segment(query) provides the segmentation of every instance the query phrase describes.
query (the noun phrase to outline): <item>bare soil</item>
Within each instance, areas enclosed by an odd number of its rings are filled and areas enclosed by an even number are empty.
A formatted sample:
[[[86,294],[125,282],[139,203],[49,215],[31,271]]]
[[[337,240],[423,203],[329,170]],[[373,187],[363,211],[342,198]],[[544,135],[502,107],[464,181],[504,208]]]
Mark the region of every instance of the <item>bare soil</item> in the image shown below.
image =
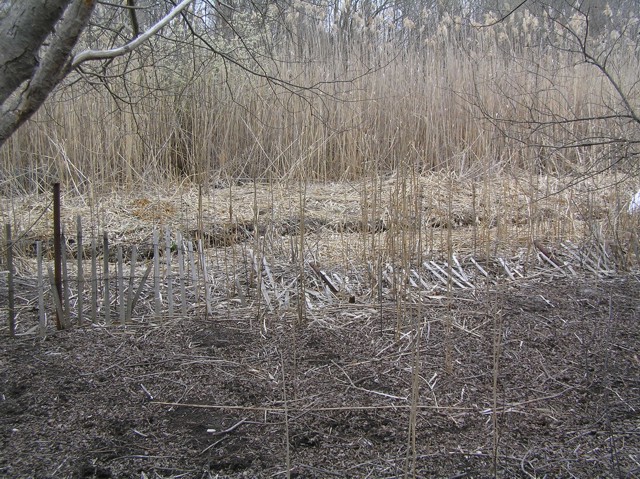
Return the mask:
[[[485,477],[640,477],[640,281],[632,275],[607,280],[584,277],[544,282],[511,283],[490,291],[459,291],[452,298],[433,296],[419,304],[339,304],[299,317],[294,310],[270,314],[251,308],[226,307],[211,315],[113,327],[90,326],[57,332],[45,339],[0,337],[0,476],[10,478],[183,478],[298,477],[302,478]]]

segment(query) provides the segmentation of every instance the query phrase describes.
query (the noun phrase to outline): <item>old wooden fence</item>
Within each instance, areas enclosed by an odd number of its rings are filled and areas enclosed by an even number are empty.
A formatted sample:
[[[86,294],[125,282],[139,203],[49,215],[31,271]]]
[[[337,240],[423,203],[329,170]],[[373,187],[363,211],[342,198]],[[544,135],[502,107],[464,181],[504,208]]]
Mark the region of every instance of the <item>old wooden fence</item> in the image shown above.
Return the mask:
[[[78,216],[76,234],[72,238],[61,233],[61,282],[57,284],[55,276],[41,240],[34,244],[37,269],[37,295],[38,327],[40,334],[44,334],[51,314],[55,315],[58,326],[62,328],[89,323],[101,322],[108,325],[114,323],[126,324],[136,317],[164,318],[190,314],[197,307],[210,313],[212,309],[205,252],[202,241],[184,237],[179,231],[174,234],[167,228],[162,232],[155,230],[149,244],[111,245],[107,233],[86,240],[82,230],[82,222]],[[7,280],[7,299],[8,319],[10,334],[15,335],[15,302],[16,290],[14,270],[14,245],[10,225],[5,225]]]

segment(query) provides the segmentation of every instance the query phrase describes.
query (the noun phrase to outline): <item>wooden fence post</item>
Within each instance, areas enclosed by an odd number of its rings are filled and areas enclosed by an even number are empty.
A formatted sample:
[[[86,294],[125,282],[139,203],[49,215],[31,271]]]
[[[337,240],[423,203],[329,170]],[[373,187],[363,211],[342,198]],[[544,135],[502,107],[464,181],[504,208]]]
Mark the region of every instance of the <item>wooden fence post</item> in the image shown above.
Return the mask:
[[[206,307],[206,317],[210,316],[212,313],[212,308],[210,298],[210,294],[208,282],[208,274],[206,264],[204,249],[202,239],[198,239],[198,246],[199,258],[201,265],[203,276],[203,280],[204,292]]]
[[[161,307],[160,288],[159,284],[160,280],[159,275],[160,275],[159,268],[159,238],[158,231],[154,229],[153,236],[153,247],[154,289],[154,310],[156,319],[160,318],[161,314]]]
[[[83,319],[84,285],[83,262],[83,245],[82,224],[80,215],[78,215],[76,220],[77,232],[77,237],[76,241],[77,247],[77,288],[78,292],[77,311],[78,325],[82,326]]]
[[[62,302],[62,279],[61,232],[61,211],[60,188],[60,183],[54,183],[53,188],[53,219],[54,241],[54,287],[56,290],[58,299]],[[56,308],[56,326],[58,330],[63,329],[63,324],[64,318],[60,316],[65,312],[60,308]]]
[[[120,323],[124,325],[125,323],[125,303],[124,284],[123,261],[123,252],[122,245],[117,245],[117,285],[118,297],[119,319]]]
[[[137,248],[134,244],[131,249],[130,268],[129,285],[127,295],[127,305],[125,318],[125,322],[131,322],[133,310],[134,306],[134,283],[135,273],[137,258]]]
[[[96,242],[96,238],[94,237],[91,242],[91,322],[95,323],[97,319],[97,295],[98,297],[97,288],[97,259]]]
[[[61,227],[61,239],[60,237],[61,245],[61,255],[63,294],[63,316],[62,320],[64,328],[70,325],[70,307],[69,303],[70,293],[70,287],[68,273],[66,249],[66,243],[64,229],[65,228]]]
[[[194,251],[193,243],[190,239],[187,243],[188,249],[188,254],[189,264],[191,275],[191,284],[193,285],[194,291],[195,301],[197,305],[199,302],[199,297],[198,278],[195,266]]]
[[[105,324],[110,326],[111,322],[110,305],[109,282],[109,246],[108,235],[105,230],[103,233],[103,282],[104,280],[103,306],[105,318]]]
[[[179,282],[181,297],[181,308],[182,316],[186,317],[187,312],[186,303],[186,297],[185,280],[184,276],[185,272],[184,263],[184,245],[181,233],[178,230],[176,239],[177,245],[177,250]]]
[[[170,232],[168,227],[166,227],[165,232],[165,238],[166,272],[167,290],[168,310],[168,314],[169,318],[173,318],[174,314],[173,291],[173,284],[172,286],[173,277],[171,269],[171,243]]]

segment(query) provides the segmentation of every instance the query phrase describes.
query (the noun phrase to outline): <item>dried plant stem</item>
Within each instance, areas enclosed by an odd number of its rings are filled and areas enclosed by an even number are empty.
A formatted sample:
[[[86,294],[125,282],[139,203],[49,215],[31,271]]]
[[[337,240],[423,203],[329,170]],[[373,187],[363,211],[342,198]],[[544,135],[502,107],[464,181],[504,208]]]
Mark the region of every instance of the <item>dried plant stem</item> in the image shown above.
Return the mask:
[[[493,328],[493,354],[492,397],[492,426],[493,432],[492,436],[493,442],[492,461],[492,469],[494,477],[498,478],[499,441],[500,437],[499,433],[498,400],[498,392],[500,369],[500,360],[502,341],[502,313],[497,304],[489,302],[488,305],[489,310],[488,312],[491,317]]]
[[[291,463],[290,444],[289,421],[289,417],[288,400],[286,388],[287,383],[286,381],[284,356],[280,353],[281,364],[281,368],[283,400],[283,407],[285,431],[285,446],[286,468],[287,478],[290,479],[291,475]]]
[[[453,369],[452,347],[453,311],[452,283],[453,277],[451,271],[453,260],[453,250],[452,237],[453,221],[452,206],[453,184],[452,178],[450,177],[447,200],[447,246],[446,248],[448,261],[447,276],[447,295],[448,309],[446,318],[445,333],[445,369],[448,374],[453,374]]]

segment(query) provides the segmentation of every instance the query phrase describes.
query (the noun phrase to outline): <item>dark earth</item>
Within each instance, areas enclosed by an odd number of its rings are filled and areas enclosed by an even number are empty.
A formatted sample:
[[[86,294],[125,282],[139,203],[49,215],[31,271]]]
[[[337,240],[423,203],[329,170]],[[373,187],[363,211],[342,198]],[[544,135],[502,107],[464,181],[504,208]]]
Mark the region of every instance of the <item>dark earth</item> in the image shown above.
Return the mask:
[[[0,476],[8,478],[351,478],[440,477],[447,478],[640,477],[640,281],[634,274],[607,279],[591,277],[514,282],[490,290],[459,292],[452,297],[428,297],[420,304],[341,304],[309,312],[301,320],[294,309],[266,314],[254,308],[221,309],[214,315],[110,326],[88,326],[61,331],[40,339],[30,335],[9,338],[5,328],[0,339]]]

